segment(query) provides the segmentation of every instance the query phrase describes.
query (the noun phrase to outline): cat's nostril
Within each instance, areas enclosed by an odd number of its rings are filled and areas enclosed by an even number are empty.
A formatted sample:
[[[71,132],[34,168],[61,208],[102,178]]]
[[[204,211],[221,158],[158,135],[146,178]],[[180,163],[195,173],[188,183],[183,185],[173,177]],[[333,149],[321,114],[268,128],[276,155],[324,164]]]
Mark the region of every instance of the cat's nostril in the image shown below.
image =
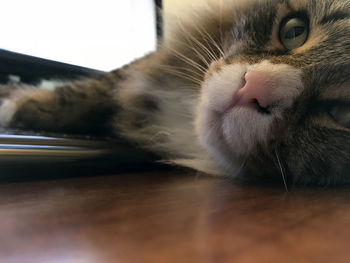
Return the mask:
[[[244,87],[246,83],[246,76],[247,72],[245,72],[242,77],[241,82],[241,87]]]
[[[259,104],[258,100],[254,99],[253,98],[253,103],[256,105],[258,112],[265,114],[269,114],[271,113],[270,108],[271,107],[263,107]]]

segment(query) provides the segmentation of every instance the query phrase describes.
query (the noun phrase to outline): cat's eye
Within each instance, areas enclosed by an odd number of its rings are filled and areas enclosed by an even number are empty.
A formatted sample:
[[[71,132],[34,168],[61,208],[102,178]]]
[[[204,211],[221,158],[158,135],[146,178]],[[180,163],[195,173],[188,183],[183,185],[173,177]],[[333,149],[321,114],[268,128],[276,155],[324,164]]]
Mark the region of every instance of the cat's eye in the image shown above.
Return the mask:
[[[306,41],[308,37],[309,31],[309,27],[307,18],[303,16],[295,16],[289,17],[282,21],[282,23],[280,27],[279,36],[281,43],[289,50],[291,50],[299,47],[303,45]]]
[[[334,120],[341,125],[345,127],[350,129],[350,105],[337,105],[330,108],[329,113]]]

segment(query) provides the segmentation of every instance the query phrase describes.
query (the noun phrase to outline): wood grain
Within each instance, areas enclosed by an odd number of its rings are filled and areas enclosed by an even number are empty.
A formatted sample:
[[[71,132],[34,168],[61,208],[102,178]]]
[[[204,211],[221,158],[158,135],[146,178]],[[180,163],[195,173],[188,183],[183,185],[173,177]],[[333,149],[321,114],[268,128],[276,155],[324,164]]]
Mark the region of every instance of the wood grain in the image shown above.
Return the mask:
[[[227,180],[177,172],[163,172],[128,174],[108,176],[0,184],[0,262],[12,263],[65,262],[84,262],[230,262],[350,262],[350,187],[342,187],[325,189],[295,188],[288,194],[282,185],[254,185],[234,183]]]

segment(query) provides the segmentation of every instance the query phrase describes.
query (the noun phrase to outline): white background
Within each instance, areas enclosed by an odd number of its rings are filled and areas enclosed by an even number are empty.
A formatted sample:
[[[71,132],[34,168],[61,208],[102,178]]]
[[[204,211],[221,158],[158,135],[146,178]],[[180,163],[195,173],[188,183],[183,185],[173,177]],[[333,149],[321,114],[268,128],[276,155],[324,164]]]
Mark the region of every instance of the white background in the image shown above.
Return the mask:
[[[117,68],[151,51],[156,49],[155,9],[153,0],[1,0],[0,5],[1,12],[0,17],[0,48],[39,57],[100,70],[107,71]]]

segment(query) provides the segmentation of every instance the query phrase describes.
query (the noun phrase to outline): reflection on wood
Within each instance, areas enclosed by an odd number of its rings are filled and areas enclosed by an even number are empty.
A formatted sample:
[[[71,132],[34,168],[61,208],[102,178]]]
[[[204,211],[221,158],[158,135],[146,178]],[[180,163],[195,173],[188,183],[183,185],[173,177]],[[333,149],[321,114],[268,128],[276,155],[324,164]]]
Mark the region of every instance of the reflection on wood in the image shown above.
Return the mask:
[[[324,189],[296,188],[287,193],[283,185],[244,185],[221,179],[175,172],[141,173],[99,177],[77,178],[60,180],[0,184],[0,262],[36,262],[225,262],[350,262],[350,191],[347,187]]]

